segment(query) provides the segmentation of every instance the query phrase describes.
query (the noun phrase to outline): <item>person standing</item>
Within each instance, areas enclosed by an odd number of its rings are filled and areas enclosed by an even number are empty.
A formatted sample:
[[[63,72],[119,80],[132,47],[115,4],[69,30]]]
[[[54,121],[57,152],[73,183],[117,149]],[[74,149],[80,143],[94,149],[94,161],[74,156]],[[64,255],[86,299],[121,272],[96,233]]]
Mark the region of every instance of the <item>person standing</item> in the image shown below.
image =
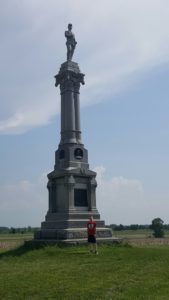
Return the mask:
[[[88,220],[87,227],[88,241],[90,249],[90,251],[96,253],[94,254],[98,254],[97,248],[96,235],[96,222],[93,218],[93,216],[91,216],[89,222]]]

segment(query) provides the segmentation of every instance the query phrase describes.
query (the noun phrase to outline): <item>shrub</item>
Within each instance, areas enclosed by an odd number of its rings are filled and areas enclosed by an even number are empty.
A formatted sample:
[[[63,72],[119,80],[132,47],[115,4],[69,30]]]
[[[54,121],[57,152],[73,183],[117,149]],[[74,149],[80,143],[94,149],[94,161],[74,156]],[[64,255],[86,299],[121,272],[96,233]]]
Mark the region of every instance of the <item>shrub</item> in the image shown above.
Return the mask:
[[[160,218],[156,218],[152,220],[152,224],[151,224],[150,228],[153,229],[154,233],[153,234],[155,238],[157,238],[164,237],[163,222],[164,224],[163,220],[160,219]]]

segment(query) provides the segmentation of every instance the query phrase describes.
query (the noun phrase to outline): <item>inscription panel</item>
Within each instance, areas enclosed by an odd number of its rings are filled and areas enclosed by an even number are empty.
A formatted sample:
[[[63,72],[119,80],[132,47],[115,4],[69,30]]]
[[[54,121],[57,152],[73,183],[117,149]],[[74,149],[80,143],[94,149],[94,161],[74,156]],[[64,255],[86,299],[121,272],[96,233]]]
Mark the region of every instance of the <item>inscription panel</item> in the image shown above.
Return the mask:
[[[75,189],[74,192],[74,200],[75,206],[81,207],[81,206],[83,207],[88,206],[87,195],[87,190],[85,189]]]

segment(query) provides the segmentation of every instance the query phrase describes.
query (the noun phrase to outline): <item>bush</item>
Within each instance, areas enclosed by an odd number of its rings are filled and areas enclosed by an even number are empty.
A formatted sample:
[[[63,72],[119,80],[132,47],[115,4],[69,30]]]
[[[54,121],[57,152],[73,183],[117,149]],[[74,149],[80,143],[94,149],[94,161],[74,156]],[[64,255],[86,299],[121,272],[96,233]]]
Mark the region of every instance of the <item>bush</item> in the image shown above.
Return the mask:
[[[163,222],[164,224],[163,220],[161,220],[160,218],[156,218],[152,220],[152,225],[149,227],[154,230],[154,233],[153,234],[155,238],[159,238],[164,237]]]

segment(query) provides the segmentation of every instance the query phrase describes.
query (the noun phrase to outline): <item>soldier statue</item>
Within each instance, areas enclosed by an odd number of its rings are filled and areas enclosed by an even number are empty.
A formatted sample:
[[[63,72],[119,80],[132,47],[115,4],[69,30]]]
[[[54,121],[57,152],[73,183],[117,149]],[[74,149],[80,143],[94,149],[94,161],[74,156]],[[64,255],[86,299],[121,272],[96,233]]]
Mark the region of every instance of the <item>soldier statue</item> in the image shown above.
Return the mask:
[[[75,37],[72,31],[72,24],[68,24],[68,29],[69,30],[65,31],[65,36],[67,40],[66,42],[67,50],[67,61],[71,61],[73,56],[74,51],[77,43],[75,39]]]

